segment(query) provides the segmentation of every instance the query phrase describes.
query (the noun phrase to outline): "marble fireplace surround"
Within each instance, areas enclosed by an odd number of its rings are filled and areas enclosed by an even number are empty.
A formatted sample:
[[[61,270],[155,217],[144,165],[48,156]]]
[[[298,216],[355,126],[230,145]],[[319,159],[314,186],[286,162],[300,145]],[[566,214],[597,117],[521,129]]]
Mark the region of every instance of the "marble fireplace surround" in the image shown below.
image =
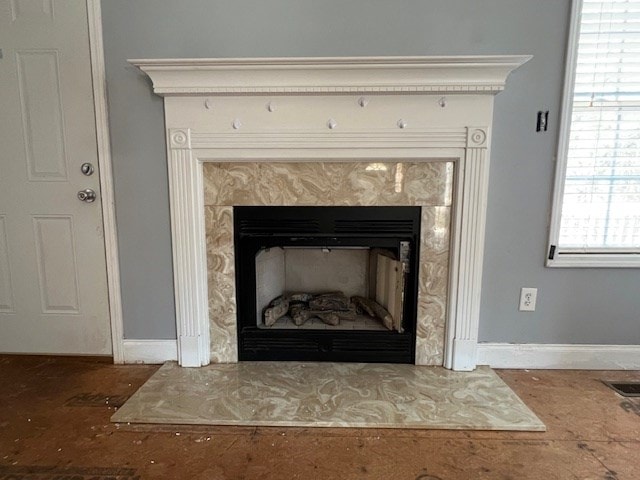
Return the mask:
[[[364,178],[367,165],[383,163],[392,169],[405,168],[440,185],[446,183],[447,174],[437,170],[450,169],[452,199],[425,203],[401,198],[390,204],[421,205],[423,209],[422,245],[433,239],[424,226],[434,227],[434,213],[446,209],[447,246],[437,245],[445,253],[448,275],[444,294],[437,295],[425,303],[445,302],[435,329],[417,340],[417,364],[440,364],[455,370],[475,369],[488,179],[490,137],[494,95],[503,90],[509,73],[529,60],[529,56],[458,56],[450,57],[267,58],[263,59],[171,59],[129,60],[152,78],[154,92],[164,97],[167,137],[178,354],[180,366],[200,366],[215,362],[237,362],[231,213],[233,205],[220,201],[220,191],[235,203],[245,189],[245,204],[294,204],[284,200],[283,192],[299,194],[296,204],[346,204],[317,195],[316,203],[305,200],[305,174],[321,178],[323,172],[342,169],[355,180]],[[260,179],[281,167],[276,179],[289,182],[285,187],[260,194]],[[370,200],[356,200],[354,204],[372,204]],[[207,252],[210,264],[208,285]],[[421,318],[433,321],[431,314]],[[405,177],[410,184],[415,177]]]
[[[335,162],[225,162],[204,164],[204,195],[207,251],[211,357],[213,363],[237,363],[237,320],[234,251],[233,206],[421,206],[421,230],[420,234],[417,313],[416,324],[415,363],[419,365],[443,365],[443,361],[447,297],[453,173],[454,162],[423,161],[419,162]]]

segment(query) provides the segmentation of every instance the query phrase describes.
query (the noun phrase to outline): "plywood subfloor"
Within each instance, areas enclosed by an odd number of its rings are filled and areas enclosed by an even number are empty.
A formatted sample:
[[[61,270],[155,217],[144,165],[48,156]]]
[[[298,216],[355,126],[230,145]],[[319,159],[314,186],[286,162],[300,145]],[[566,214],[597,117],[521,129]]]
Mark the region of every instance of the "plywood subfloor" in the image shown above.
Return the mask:
[[[169,361],[145,383],[112,417],[114,422],[179,424],[300,427],[400,428],[490,430],[545,430],[544,425],[504,382],[489,367],[482,367],[472,372],[453,372],[444,368],[397,364],[270,362],[244,362],[233,364],[219,364],[193,369],[182,368]]]
[[[109,420],[115,409],[158,370],[158,366],[115,366],[103,361],[73,358],[0,356],[0,479],[47,480],[66,477],[76,480],[190,479],[194,480],[289,479],[491,480],[502,479],[534,480],[565,479],[637,480],[640,467],[640,399],[624,399],[600,381],[640,381],[640,372],[550,371],[496,371],[500,376],[547,426],[547,432],[518,432],[339,428],[176,426],[112,424]]]

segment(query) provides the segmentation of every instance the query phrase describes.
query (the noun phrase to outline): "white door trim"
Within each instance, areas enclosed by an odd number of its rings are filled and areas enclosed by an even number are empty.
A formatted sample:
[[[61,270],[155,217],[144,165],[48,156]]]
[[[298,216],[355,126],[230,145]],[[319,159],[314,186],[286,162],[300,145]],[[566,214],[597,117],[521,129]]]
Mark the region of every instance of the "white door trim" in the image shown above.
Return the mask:
[[[115,217],[114,193],[106,90],[106,80],[104,56],[100,0],[87,0],[87,5],[91,66],[96,128],[100,187],[101,191],[103,227],[105,247],[109,309],[111,329],[113,359],[114,363],[125,363],[123,324],[117,232]]]

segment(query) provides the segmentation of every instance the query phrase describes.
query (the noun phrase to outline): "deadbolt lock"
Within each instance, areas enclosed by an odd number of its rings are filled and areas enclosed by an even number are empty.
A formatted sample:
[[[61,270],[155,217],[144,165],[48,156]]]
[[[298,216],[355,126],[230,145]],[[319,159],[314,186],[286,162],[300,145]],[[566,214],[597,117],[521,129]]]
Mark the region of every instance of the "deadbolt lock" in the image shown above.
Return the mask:
[[[92,164],[87,162],[88,163],[83,163],[81,166],[81,172],[86,176],[91,176],[94,172],[94,168]]]

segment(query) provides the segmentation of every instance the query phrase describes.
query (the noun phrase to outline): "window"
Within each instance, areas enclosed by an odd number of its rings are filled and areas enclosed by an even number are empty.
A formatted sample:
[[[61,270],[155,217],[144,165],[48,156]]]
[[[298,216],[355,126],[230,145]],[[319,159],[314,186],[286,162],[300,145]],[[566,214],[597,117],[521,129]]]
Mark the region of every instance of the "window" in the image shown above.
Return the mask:
[[[640,267],[640,0],[574,0],[565,79],[565,88],[547,266],[571,266]]]

